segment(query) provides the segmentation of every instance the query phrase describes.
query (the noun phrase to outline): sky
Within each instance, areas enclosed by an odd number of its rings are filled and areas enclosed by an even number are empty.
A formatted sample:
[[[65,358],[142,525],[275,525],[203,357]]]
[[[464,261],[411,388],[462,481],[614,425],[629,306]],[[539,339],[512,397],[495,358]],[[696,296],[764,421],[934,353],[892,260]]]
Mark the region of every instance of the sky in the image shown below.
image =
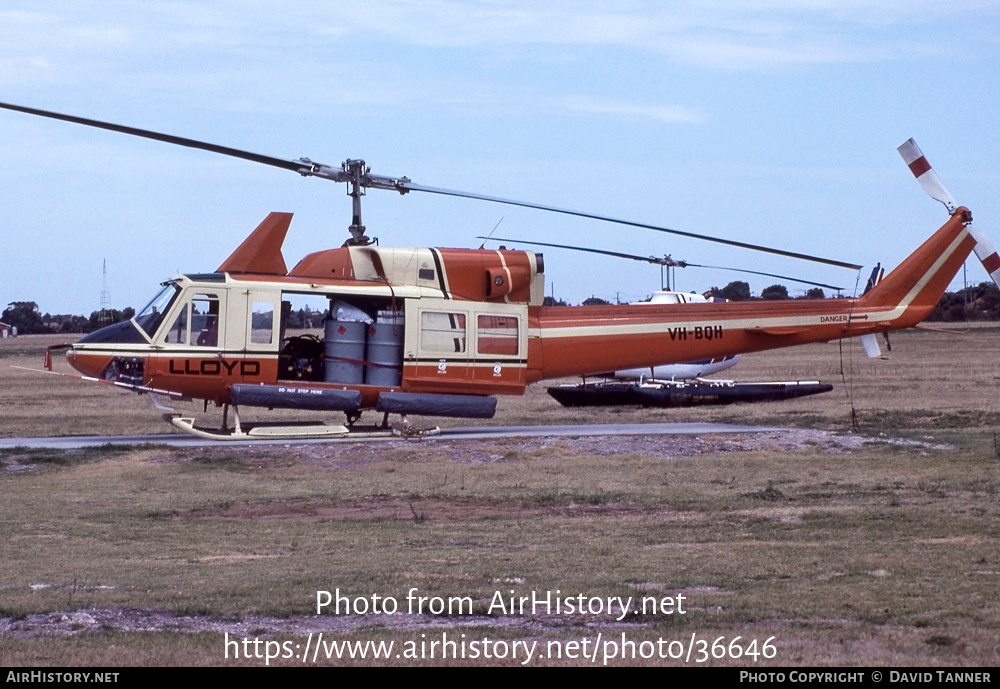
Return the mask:
[[[360,3],[6,1],[0,7],[0,100],[183,136],[287,159],[304,157],[335,166],[349,158],[364,158],[375,174],[409,177],[416,183],[568,208],[864,264],[861,286],[876,261],[892,268],[946,220],[945,208],[922,193],[895,150],[913,136],[956,199],[973,211],[976,227],[1000,245],[1000,6],[992,0],[927,1],[785,0],[670,2],[376,0]],[[99,308],[104,282],[112,308],[140,307],[175,274],[213,271],[271,210],[296,213],[283,252],[289,267],[310,252],[340,245],[347,236],[351,205],[344,186],[246,161],[0,110],[0,304],[34,300],[43,313],[89,313]],[[367,233],[388,246],[478,247],[477,234],[567,244],[776,273],[856,289],[859,273],[621,226],[465,199],[369,190],[363,205]],[[546,292],[576,304],[589,296],[637,302],[661,286],[657,266],[556,249],[537,249],[545,254]],[[676,273],[678,289],[700,291],[745,279],[755,294],[781,280],[689,267]],[[967,264],[970,285],[989,278],[975,259]],[[784,280],[793,295],[808,289]]]

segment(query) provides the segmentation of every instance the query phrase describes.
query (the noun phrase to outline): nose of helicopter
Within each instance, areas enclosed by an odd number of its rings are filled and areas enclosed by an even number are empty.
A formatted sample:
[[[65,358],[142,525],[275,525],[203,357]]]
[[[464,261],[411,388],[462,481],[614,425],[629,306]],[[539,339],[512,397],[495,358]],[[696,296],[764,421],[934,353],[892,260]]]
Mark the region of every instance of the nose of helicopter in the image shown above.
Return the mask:
[[[68,349],[66,356],[67,362],[76,370],[85,376],[96,378],[102,378],[103,374],[113,357],[105,354],[101,355],[78,349],[75,346]]]
[[[146,342],[132,320],[115,323],[99,329],[82,337],[77,343],[81,345],[100,344],[133,344]]]
[[[108,378],[108,367],[115,359],[114,354],[108,352],[107,345],[126,344],[147,344],[145,340],[132,321],[122,321],[97,330],[84,336],[68,349],[66,356],[68,363],[83,375],[99,378]]]

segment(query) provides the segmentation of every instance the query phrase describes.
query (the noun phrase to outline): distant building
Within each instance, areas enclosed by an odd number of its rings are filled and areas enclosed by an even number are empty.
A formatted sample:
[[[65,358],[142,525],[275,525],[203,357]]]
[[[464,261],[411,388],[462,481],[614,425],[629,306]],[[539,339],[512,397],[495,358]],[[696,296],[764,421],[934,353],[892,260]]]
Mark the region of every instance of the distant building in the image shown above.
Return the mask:
[[[0,322],[0,338],[4,338],[13,337],[17,335],[17,328],[6,323]]]

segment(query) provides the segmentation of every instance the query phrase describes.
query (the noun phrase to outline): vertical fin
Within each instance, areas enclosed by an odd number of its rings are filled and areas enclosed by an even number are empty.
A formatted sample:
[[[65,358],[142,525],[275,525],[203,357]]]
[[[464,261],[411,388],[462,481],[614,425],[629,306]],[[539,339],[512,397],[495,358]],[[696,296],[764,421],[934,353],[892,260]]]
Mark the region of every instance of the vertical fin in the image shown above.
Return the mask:
[[[282,245],[292,218],[292,213],[271,212],[260,224],[228,258],[219,268],[217,272],[253,273],[285,276],[288,273],[281,251]]]
[[[936,304],[952,279],[975,246],[975,241],[967,231],[966,221],[970,214],[964,207],[959,207],[946,223],[892,271],[888,273],[869,291],[860,298],[859,305],[866,308],[895,309],[902,307],[907,311],[913,310],[911,315],[903,318],[904,323],[916,318],[912,324],[920,321]],[[896,327],[908,327],[903,324]]]

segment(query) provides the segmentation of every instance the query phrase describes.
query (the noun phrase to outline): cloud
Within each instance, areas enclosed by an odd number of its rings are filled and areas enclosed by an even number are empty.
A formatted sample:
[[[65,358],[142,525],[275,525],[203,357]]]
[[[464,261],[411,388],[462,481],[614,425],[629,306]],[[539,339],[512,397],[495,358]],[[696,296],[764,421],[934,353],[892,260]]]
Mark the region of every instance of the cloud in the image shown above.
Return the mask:
[[[259,2],[218,2],[209,7],[191,2],[152,2],[139,5],[113,0],[95,6],[62,0],[52,0],[39,10],[34,3],[14,1],[0,11],[0,39],[7,49],[0,59],[0,77],[9,87],[114,81],[123,71],[137,81],[214,78],[224,82],[257,72],[287,74],[279,84],[356,68],[359,74],[435,68],[443,63],[450,72],[485,70],[499,62],[523,65],[583,64],[596,58],[610,65],[620,60],[645,60],[652,70],[677,66],[730,71],[757,71],[907,59],[920,55],[959,54],[969,46],[954,39],[972,26],[980,33],[979,51],[995,49],[1000,6],[985,0],[956,0],[950,4],[923,0],[746,0],[681,0],[667,4],[618,1],[558,0],[542,3],[525,0],[374,0],[362,3],[334,3],[306,0],[291,6]],[[632,113],[668,121],[685,121],[691,114],[668,109]],[[206,75],[209,64],[219,71]]]
[[[701,124],[705,119],[704,115],[695,109],[676,105],[658,105],[601,99],[585,96],[572,95],[548,99],[550,107],[573,112],[612,116],[630,119],[650,119],[667,123]]]
[[[651,53],[676,63],[731,70],[767,69],[799,65],[857,63],[939,52],[954,39],[944,28],[952,21],[967,21],[971,16],[993,25],[1000,17],[1000,7],[983,0],[972,0],[944,5],[926,0],[871,2],[859,0],[761,0],[757,2],[701,1],[675,2],[665,5],[631,2],[477,2],[445,0],[384,0],[380,2],[338,5],[333,23],[319,19],[318,28],[339,35],[378,35],[405,43],[438,48],[475,48],[485,51],[519,45],[530,46],[608,48]]]

